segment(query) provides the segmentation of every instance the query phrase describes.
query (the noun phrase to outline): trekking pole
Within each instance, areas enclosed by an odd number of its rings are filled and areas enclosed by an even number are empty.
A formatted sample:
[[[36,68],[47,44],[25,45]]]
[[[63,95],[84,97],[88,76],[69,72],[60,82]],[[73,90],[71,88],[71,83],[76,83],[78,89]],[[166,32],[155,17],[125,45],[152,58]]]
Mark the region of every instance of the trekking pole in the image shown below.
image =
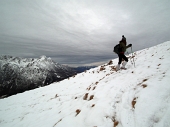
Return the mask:
[[[133,61],[131,59],[132,58],[129,54],[128,50],[127,53],[129,57],[130,57],[130,61],[133,66]]]
[[[134,58],[133,54],[134,56],[132,49],[132,45],[131,48],[132,55],[134,66],[135,68],[135,64]]]

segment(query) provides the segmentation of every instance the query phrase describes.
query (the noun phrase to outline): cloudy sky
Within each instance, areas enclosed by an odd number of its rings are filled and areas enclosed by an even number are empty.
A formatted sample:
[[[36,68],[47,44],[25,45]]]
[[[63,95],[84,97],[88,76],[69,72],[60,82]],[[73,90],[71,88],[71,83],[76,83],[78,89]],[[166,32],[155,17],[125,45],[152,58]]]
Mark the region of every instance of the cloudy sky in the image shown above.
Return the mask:
[[[113,47],[121,40],[121,36],[124,34],[127,39],[127,43],[133,43],[133,51],[139,50],[145,48],[170,40],[170,0],[139,0],[141,1],[133,0],[0,0],[0,55],[9,55],[22,57],[37,58],[43,55],[50,57],[57,62],[62,64],[66,64],[71,66],[90,65],[106,62],[118,56],[113,53]]]

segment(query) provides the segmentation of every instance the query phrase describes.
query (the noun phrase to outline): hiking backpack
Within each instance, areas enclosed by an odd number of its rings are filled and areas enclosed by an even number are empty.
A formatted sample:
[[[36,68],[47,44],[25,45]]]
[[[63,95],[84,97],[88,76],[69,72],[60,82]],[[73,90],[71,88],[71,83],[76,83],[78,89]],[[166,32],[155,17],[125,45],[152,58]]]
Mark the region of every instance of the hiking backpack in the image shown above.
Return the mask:
[[[120,44],[118,44],[114,47],[113,52],[115,52],[117,55],[120,51]]]

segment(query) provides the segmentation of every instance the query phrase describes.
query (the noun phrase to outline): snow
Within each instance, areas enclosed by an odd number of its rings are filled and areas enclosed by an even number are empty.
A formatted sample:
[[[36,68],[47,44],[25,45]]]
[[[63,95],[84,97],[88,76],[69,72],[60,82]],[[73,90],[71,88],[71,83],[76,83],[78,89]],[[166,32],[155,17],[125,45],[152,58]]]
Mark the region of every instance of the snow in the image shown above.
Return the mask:
[[[128,70],[121,70],[117,72],[113,69],[116,65],[119,59],[114,59],[111,64],[106,64],[89,70],[59,82],[51,84],[51,85],[39,88],[19,94],[6,98],[0,100],[0,127],[17,127],[21,126],[28,127],[33,127],[37,126],[46,127],[170,127],[170,123],[169,119],[170,113],[170,71],[169,67],[170,63],[170,41],[168,41],[156,46],[136,52],[134,54],[135,68],[133,62],[133,58],[129,58],[129,62],[126,66]],[[132,54],[128,55],[132,57]]]

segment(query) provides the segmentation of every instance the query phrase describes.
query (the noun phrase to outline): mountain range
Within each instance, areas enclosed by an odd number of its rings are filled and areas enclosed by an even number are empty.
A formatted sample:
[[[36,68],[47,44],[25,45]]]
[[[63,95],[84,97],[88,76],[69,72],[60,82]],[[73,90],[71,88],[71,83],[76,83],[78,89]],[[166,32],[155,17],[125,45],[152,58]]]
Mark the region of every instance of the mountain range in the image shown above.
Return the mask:
[[[39,87],[45,86],[51,84],[51,83],[60,81],[76,74],[77,73],[73,68],[56,63],[50,58],[45,57],[47,56],[42,56],[39,58],[24,58],[9,56],[3,55],[5,56],[0,56],[0,96],[7,96],[22,92]]]

